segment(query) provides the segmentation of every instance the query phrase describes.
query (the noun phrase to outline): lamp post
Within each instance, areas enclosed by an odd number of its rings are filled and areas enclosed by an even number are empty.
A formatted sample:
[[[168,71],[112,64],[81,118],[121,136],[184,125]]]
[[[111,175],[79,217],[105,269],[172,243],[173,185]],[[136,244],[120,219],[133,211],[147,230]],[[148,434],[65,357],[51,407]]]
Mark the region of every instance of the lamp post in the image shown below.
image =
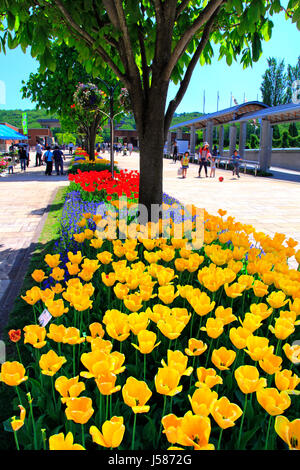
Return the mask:
[[[109,93],[109,97],[110,109],[109,114],[108,114],[101,110],[99,110],[101,113],[108,117],[110,124],[110,149],[111,171],[113,179],[114,177],[114,150],[113,146],[114,144],[114,120],[116,116],[122,113],[122,111],[115,114],[114,113],[114,93],[116,89],[119,84],[118,82],[113,86],[110,85],[102,79],[99,79],[105,86]]]

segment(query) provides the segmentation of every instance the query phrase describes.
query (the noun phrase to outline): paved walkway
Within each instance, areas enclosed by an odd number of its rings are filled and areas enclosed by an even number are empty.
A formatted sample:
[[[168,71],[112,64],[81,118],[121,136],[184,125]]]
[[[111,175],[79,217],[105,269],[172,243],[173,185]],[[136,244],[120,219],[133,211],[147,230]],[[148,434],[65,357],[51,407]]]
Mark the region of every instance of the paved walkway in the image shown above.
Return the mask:
[[[0,332],[5,323],[13,301],[22,284],[23,278],[26,272],[30,256],[33,252],[46,219],[48,210],[58,188],[68,184],[67,176],[44,176],[45,166],[34,168],[33,163],[33,154],[29,168],[24,174],[18,167],[14,174],[0,177]]]
[[[164,159],[164,192],[187,204],[192,203],[199,207],[203,207],[212,214],[216,214],[219,208],[227,210],[228,214],[235,217],[237,221],[251,224],[259,231],[272,235],[278,232],[293,238],[300,243],[300,213],[299,209],[300,197],[300,173],[276,169],[272,178],[255,177],[241,173],[240,179],[232,176],[232,171],[216,169],[216,178],[205,178],[203,168],[200,180],[198,176],[198,165],[191,164],[188,170],[186,179],[177,176],[177,171],[180,165],[178,161],[175,165],[172,160]],[[136,153],[131,156],[116,156],[120,168],[139,169],[139,159]],[[223,176],[225,181],[219,182],[218,177]]]

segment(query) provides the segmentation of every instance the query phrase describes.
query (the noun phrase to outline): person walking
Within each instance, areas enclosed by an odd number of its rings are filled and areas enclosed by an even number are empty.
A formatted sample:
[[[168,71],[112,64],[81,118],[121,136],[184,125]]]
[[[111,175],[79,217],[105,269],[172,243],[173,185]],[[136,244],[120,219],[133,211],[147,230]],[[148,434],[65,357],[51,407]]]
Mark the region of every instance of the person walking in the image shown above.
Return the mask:
[[[25,148],[24,147],[20,147],[19,150],[19,156],[21,167],[21,171],[23,170],[25,173],[27,166],[27,153]]]
[[[177,159],[178,155],[178,145],[176,140],[175,140],[173,148],[173,162],[176,164]]]
[[[209,159],[211,155],[209,150],[209,146],[208,142],[205,142],[202,148],[200,148],[199,153],[199,170],[198,175],[199,179],[201,176],[201,172],[203,166],[204,168],[206,176],[207,177],[208,177],[207,170],[207,166]]]
[[[59,148],[57,145],[53,153],[53,157],[55,165],[55,169],[58,177],[60,175],[64,175],[64,166],[63,161],[66,160],[66,159],[63,153]]]
[[[181,160],[182,170],[182,178],[186,178],[187,172],[188,167],[189,169],[189,160],[190,158],[188,150],[187,152],[185,152]]]
[[[235,172],[236,174],[236,175],[239,179],[240,177],[239,173],[240,163],[242,159],[243,158],[239,155],[237,150],[235,150],[232,156],[232,162],[234,166],[233,171],[233,177]]]
[[[50,176],[52,175],[53,163],[53,153],[51,152],[51,148],[48,146],[44,155],[44,160],[46,164],[46,168],[45,175],[49,175]]]
[[[133,149],[133,144],[131,142],[128,144],[128,148],[129,154],[131,156]]]
[[[71,142],[69,144],[69,150],[71,156],[73,154],[74,144],[75,143]]]
[[[36,162],[35,167],[41,166],[42,162],[42,148],[40,143],[38,142],[40,141],[36,141]]]

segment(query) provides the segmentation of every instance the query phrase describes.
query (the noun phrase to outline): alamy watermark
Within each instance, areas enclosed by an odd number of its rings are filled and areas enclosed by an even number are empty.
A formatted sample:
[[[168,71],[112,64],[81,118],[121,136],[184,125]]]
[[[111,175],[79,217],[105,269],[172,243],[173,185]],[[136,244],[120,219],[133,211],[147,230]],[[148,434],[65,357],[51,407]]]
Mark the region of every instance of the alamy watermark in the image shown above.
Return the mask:
[[[300,80],[295,80],[292,85],[292,102],[295,104],[300,104]]]
[[[5,341],[0,340],[0,364],[3,364],[6,360],[6,346],[4,342]]]
[[[156,204],[151,204],[151,215],[146,206],[142,204],[133,204],[129,206],[127,198],[123,196],[119,200],[118,209],[112,204],[105,204],[98,206],[96,217],[99,217],[96,223],[96,237],[103,239],[119,239],[124,240],[129,239],[146,239],[171,238],[180,239],[184,238],[188,240],[186,247],[191,250],[196,249],[200,249],[204,241],[204,210],[192,206],[190,207],[175,203],[171,205],[164,204],[160,205]]]
[[[0,80],[0,105],[5,105],[6,103],[6,86],[4,81]]]

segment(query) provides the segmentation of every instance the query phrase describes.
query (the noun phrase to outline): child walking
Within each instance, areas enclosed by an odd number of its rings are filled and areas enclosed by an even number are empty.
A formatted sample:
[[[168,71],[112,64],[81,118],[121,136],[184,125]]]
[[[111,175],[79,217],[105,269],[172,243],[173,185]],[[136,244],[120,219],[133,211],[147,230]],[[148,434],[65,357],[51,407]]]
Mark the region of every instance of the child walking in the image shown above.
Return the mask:
[[[185,152],[183,157],[182,158],[181,162],[182,166],[182,178],[186,178],[187,170],[189,167],[189,152]]]
[[[215,177],[216,165],[216,156],[212,155],[211,154],[210,161],[211,169],[210,173],[210,177]]]

